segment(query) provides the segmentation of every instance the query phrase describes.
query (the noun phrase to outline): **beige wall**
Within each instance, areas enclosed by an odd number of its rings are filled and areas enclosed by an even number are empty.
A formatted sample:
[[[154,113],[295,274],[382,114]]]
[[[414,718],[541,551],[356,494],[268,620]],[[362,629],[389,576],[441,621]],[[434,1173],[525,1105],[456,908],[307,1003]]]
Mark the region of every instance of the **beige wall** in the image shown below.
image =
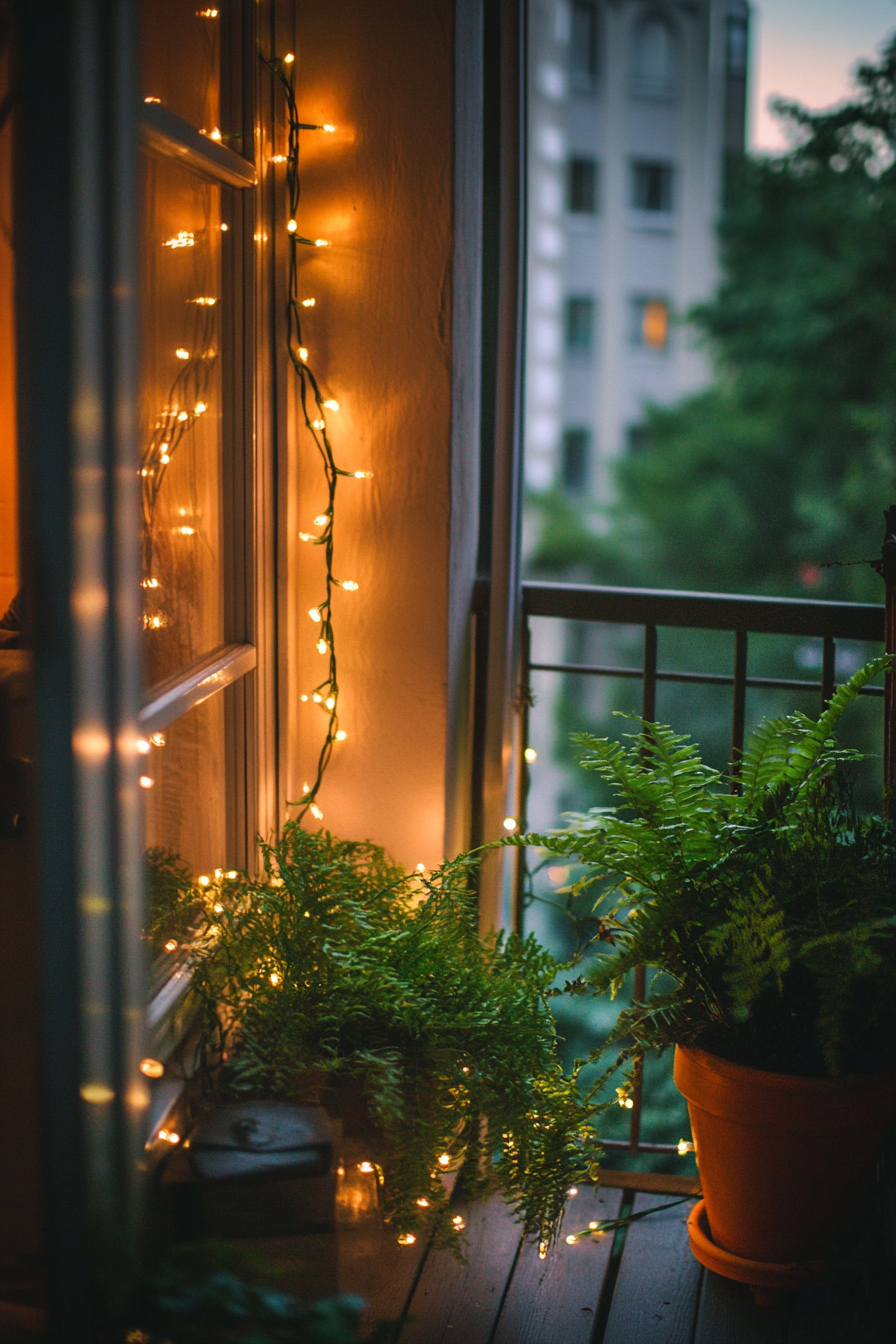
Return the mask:
[[[0,132],[0,616],[14,595],[18,584],[18,548],[15,380],[12,226],[12,126],[9,120]],[[5,91],[7,82],[5,66],[0,72],[0,88]]]
[[[336,572],[361,584],[359,593],[337,592],[334,602],[344,744],[337,745],[320,799],[325,826],[344,838],[373,838],[406,865],[434,865],[442,857],[445,829],[452,397],[451,338],[454,5],[451,0],[396,0],[385,6],[362,0],[332,0],[324,6],[300,5],[297,44],[299,103],[302,120],[335,123],[336,135],[304,133],[300,233],[330,239],[330,249],[306,250],[301,272],[302,290],[317,301],[303,332],[312,365],[341,408],[329,421],[338,461],[347,468],[374,471],[372,482],[343,481],[339,488],[336,539]],[[323,713],[298,698],[321,678],[325,661],[314,648],[318,633],[306,610],[323,595],[321,553],[297,540],[326,502],[313,446],[304,431],[293,436],[284,556],[294,579],[284,676],[288,679],[287,797],[298,797],[313,769],[324,726]]]

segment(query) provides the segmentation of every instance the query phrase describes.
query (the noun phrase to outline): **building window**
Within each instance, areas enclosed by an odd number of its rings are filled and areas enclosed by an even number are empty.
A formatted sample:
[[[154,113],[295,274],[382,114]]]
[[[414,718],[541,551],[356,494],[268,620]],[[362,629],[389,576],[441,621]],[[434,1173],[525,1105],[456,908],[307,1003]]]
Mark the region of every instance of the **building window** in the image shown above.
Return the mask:
[[[631,204],[634,209],[653,212],[671,212],[673,205],[673,167],[670,163],[650,161],[635,161],[632,165],[632,184]]]
[[[564,489],[569,492],[583,491],[588,484],[591,439],[590,429],[582,427],[571,427],[564,430],[562,444],[562,476]]]
[[[636,455],[642,453],[646,448],[648,444],[648,437],[646,425],[641,424],[636,424],[627,426],[626,435],[627,448],[630,455]]]
[[[590,93],[594,90],[597,72],[597,21],[596,4],[591,0],[574,0],[572,8],[572,17],[570,41],[570,79],[572,91],[582,93]]]
[[[729,17],[726,22],[726,73],[729,78],[741,79],[746,78],[748,50],[748,26],[746,17]]]
[[[565,344],[567,351],[580,354],[587,354],[593,349],[595,303],[593,298],[584,296],[567,297],[565,308]]]
[[[638,297],[631,300],[630,311],[630,340],[632,345],[655,351],[663,351],[668,348],[669,332],[669,305],[665,299],[653,297]]]
[[[631,56],[631,93],[638,97],[666,100],[674,96],[676,80],[676,50],[675,35],[669,23],[663,17],[652,15],[641,20],[634,29]]]
[[[597,209],[597,163],[593,158],[575,157],[570,160],[568,170],[568,189],[567,208],[571,213],[594,214]]]

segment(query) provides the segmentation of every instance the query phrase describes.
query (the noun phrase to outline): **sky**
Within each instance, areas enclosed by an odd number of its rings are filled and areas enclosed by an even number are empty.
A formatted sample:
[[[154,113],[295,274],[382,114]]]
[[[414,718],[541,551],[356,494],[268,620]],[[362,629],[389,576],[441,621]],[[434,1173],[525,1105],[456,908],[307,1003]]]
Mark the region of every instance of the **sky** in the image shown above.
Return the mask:
[[[767,152],[787,147],[779,125],[766,109],[769,97],[775,94],[795,99],[815,108],[832,106],[851,94],[851,72],[859,59],[876,57],[883,39],[896,29],[896,0],[753,0],[751,118],[751,148]]]

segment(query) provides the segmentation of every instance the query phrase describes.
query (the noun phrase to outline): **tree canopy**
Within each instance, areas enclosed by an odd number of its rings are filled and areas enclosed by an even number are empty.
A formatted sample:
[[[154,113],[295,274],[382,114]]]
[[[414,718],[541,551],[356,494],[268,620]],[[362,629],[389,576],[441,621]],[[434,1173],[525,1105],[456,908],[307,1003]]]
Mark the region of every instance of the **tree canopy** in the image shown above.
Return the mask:
[[[817,112],[780,100],[775,108],[789,130],[791,149],[780,157],[745,157],[729,163],[726,202],[719,227],[721,280],[714,298],[689,313],[679,338],[706,342],[716,374],[710,387],[669,407],[646,406],[644,447],[618,461],[616,501],[598,526],[557,491],[541,498],[542,523],[532,568],[596,580],[881,600],[880,580],[866,567],[822,568],[826,563],[870,558],[879,552],[883,508],[896,497],[896,34],[877,63],[863,63],[856,75],[856,97],[833,111]]]

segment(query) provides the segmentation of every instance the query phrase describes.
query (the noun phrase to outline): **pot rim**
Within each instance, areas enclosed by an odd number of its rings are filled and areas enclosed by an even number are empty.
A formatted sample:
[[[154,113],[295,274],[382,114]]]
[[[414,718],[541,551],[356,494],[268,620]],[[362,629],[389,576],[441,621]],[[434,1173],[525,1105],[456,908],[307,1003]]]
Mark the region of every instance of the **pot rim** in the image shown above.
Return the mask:
[[[831,1076],[819,1077],[815,1075],[780,1073],[735,1063],[694,1045],[677,1044],[674,1050],[687,1058],[694,1066],[733,1081],[787,1091],[798,1091],[802,1093],[815,1088],[826,1094],[839,1090],[852,1091],[856,1088],[866,1086],[873,1080],[890,1083],[896,1089],[896,1072],[884,1070],[873,1073],[847,1073]]]

